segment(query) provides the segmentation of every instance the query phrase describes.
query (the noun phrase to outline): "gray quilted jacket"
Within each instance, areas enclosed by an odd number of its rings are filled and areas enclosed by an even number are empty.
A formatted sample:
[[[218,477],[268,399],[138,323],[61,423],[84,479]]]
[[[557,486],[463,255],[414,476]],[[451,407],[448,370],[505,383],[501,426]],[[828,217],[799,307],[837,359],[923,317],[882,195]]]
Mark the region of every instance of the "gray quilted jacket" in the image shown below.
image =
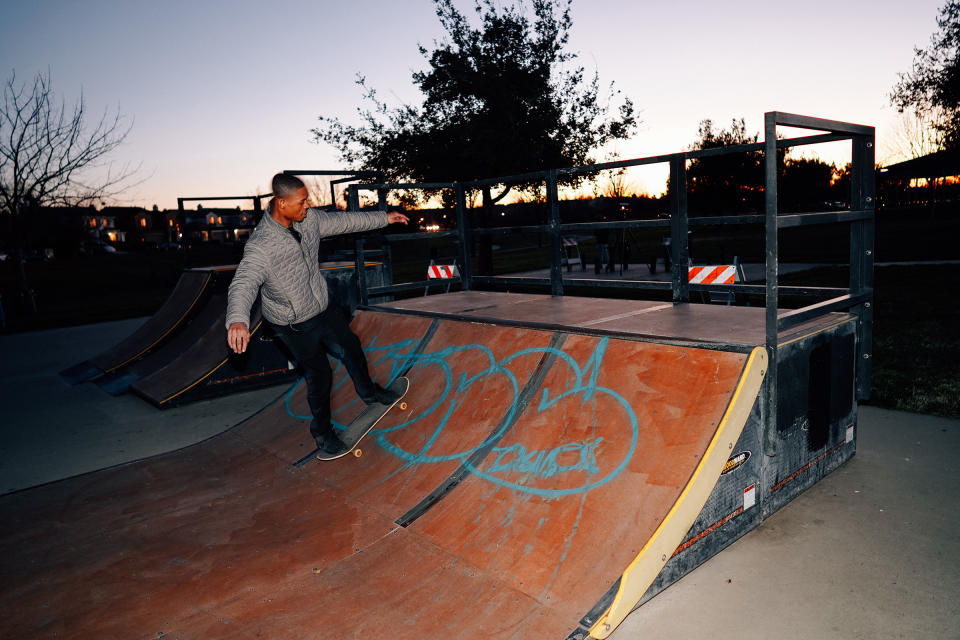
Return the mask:
[[[386,226],[388,221],[386,212],[329,212],[310,207],[304,220],[291,224],[301,235],[301,243],[297,242],[289,230],[273,219],[268,209],[245,245],[243,257],[229,286],[226,319],[226,328],[235,323],[250,324],[250,312],[258,293],[262,293],[262,314],[266,320],[279,326],[307,321],[328,307],[328,289],[319,269],[318,258],[319,244],[321,237],[370,230]]]

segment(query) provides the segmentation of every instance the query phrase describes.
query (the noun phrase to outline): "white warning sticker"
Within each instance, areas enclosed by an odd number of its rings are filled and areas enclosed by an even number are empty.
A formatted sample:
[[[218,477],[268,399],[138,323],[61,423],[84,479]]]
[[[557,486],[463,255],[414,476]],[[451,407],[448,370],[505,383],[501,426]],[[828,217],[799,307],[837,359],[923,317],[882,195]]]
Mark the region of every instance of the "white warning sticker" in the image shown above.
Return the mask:
[[[756,503],[756,484],[751,485],[744,490],[743,501],[743,509],[744,511],[753,507]]]
[[[854,438],[854,426],[855,425],[851,424],[846,427],[845,443],[851,443]]]

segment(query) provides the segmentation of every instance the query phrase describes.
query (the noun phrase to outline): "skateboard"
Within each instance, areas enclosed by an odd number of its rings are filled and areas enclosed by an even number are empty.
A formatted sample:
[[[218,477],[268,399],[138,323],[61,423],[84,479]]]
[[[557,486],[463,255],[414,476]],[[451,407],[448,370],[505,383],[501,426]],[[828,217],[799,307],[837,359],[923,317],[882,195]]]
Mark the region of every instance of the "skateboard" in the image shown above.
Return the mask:
[[[333,460],[351,454],[355,457],[360,457],[363,451],[358,446],[362,440],[379,422],[394,407],[398,405],[401,410],[406,410],[407,404],[403,399],[409,388],[409,380],[402,376],[395,379],[388,388],[398,394],[398,399],[391,404],[387,405],[376,403],[366,406],[360,414],[352,421],[340,435],[341,440],[347,445],[347,450],[339,454],[331,455],[317,449],[295,463],[295,466],[300,467],[313,459],[325,461]]]

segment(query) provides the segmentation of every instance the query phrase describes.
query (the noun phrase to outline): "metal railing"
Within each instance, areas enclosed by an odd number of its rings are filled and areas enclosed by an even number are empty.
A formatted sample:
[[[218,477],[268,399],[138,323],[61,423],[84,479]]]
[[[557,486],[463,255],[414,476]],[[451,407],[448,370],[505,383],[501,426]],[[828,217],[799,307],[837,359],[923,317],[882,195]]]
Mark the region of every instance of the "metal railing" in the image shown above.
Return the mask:
[[[520,285],[548,288],[552,295],[563,296],[562,233],[663,227],[671,231],[671,281],[576,279],[576,286],[599,290],[628,288],[672,291],[673,304],[688,304],[691,291],[729,292],[765,295],[765,343],[770,359],[765,407],[769,415],[776,416],[778,334],[831,311],[847,311],[856,317],[857,333],[856,398],[867,399],[870,390],[873,305],[873,254],[875,207],[874,127],[779,112],[765,113],[764,142],[706,149],[470,181],[422,183],[351,184],[348,188],[350,207],[358,210],[359,190],[377,191],[381,206],[386,205],[386,194],[393,190],[454,190],[458,230],[441,233],[409,233],[384,236],[384,251],[388,255],[390,243],[445,236],[459,239],[460,285],[465,291],[478,286],[500,288]],[[669,164],[670,186],[670,219],[561,223],[559,207],[559,183],[562,178],[591,175],[600,171],[664,163]],[[848,140],[852,142],[850,208],[845,211],[819,211],[780,215],[778,209],[778,149]],[[764,214],[688,217],[686,165],[690,160],[761,151],[764,159]],[[687,270],[689,251],[687,233],[692,225],[737,225],[764,224],[765,231],[765,284],[690,285]],[[835,223],[850,224],[850,277],[848,288],[779,286],[778,230]],[[548,234],[550,278],[533,278],[510,276],[477,276],[472,274],[470,249],[473,236],[524,232]],[[470,227],[466,191],[496,185],[528,184],[539,181],[546,184],[547,224],[501,227]],[[383,295],[417,289],[437,282],[419,281],[361,291],[361,300],[365,305],[368,295]],[[781,312],[777,306],[780,294],[823,298],[802,308]],[[825,132],[817,135],[777,139],[778,125]],[[358,268],[362,267],[362,239],[358,241]],[[392,266],[387,258],[385,268]]]

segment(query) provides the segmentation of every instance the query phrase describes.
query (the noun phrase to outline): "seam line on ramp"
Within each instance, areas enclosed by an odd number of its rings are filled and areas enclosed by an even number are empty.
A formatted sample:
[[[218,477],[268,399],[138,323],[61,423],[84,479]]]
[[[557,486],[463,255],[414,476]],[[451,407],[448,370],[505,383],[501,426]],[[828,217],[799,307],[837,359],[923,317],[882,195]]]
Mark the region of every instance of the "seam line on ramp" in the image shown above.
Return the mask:
[[[475,468],[487,457],[494,447],[513,426],[526,409],[536,392],[542,384],[556,357],[554,352],[561,348],[567,336],[567,333],[557,332],[551,338],[548,349],[541,358],[534,372],[527,381],[518,397],[517,410],[506,414],[491,434],[486,444],[477,450],[465,461],[444,481],[417,504],[394,522],[402,527],[407,527],[423,515],[458,486],[469,473],[471,467]],[[497,432],[501,435],[494,437]]]

